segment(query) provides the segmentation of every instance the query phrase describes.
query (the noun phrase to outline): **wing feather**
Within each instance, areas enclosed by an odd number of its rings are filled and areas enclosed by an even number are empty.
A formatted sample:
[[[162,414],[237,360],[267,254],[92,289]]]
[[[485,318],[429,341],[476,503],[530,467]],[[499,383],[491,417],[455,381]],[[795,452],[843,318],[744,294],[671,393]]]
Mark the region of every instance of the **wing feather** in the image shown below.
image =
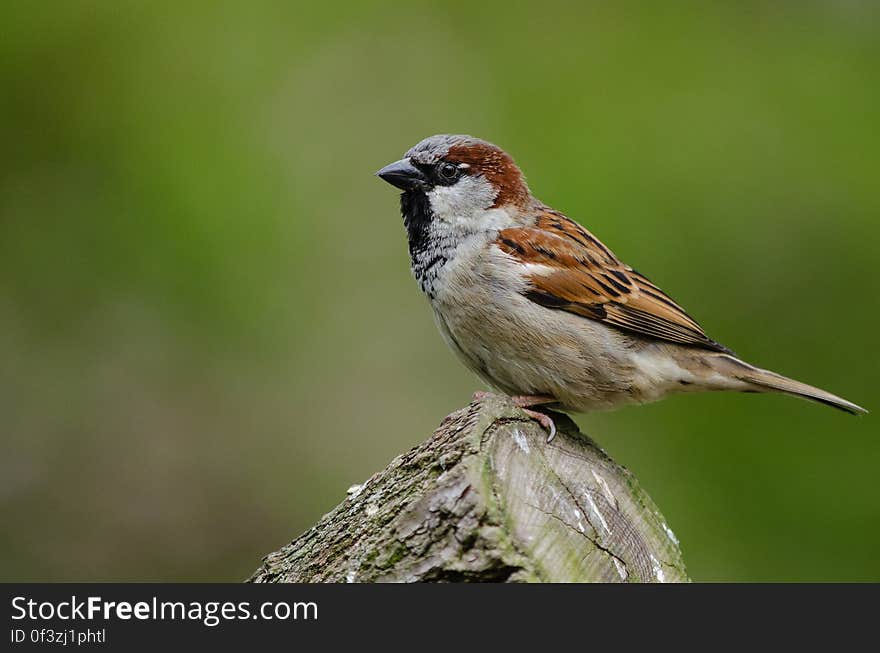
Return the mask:
[[[670,342],[730,353],[728,349],[708,337],[696,321],[665,293],[643,275],[623,263],[603,244],[585,229],[560,213],[545,208],[533,227],[516,227],[502,230],[495,243],[498,247],[520,263],[528,266],[529,287],[525,294],[531,300],[548,308],[567,311],[633,333]]]

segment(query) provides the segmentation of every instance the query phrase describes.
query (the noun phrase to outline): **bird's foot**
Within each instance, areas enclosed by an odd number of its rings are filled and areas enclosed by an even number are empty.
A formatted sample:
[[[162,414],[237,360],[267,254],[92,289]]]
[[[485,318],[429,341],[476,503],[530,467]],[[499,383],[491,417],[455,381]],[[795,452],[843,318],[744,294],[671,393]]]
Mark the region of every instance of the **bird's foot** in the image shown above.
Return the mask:
[[[552,441],[556,435],[557,429],[553,420],[546,414],[528,409],[530,407],[554,403],[558,400],[548,395],[517,395],[510,397],[511,402],[516,406],[520,408],[530,417],[539,423],[549,433],[547,441],[548,443]],[[491,392],[481,391],[475,391],[472,396],[472,402],[478,402],[493,394]]]
[[[546,395],[519,395],[511,397],[511,401],[518,407],[523,408],[552,403],[556,402],[556,398]]]
[[[549,434],[547,439],[547,443],[552,442],[557,432],[557,431],[554,421],[546,414],[532,410],[523,407],[522,410],[533,419],[539,423]]]
[[[492,392],[482,391],[475,391],[472,396],[472,402],[479,402],[485,399],[486,397],[491,396]]]

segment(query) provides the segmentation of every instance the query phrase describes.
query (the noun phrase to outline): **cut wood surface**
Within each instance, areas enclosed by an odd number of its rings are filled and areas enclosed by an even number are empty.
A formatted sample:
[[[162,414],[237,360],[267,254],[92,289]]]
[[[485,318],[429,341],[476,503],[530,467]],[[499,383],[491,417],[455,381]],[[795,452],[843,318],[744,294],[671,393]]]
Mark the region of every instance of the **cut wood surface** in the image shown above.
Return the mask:
[[[688,582],[677,539],[652,501],[628,470],[612,460],[566,416],[551,412],[560,432],[550,444],[545,431],[503,396],[488,395],[447,417],[428,440],[392,461],[387,468],[348,490],[348,497],[299,538],[266,557],[249,582],[504,582]]]

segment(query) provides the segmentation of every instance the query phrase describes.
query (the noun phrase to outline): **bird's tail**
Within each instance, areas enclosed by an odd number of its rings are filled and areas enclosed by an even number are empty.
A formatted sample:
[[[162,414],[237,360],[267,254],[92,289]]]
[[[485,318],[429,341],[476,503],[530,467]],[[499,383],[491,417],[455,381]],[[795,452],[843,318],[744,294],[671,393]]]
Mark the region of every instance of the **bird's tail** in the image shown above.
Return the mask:
[[[729,377],[732,377],[746,384],[745,391],[772,392],[778,392],[802,398],[824,404],[855,415],[867,413],[866,409],[831,393],[809,385],[751,365],[732,356],[723,354],[713,358],[712,367]]]

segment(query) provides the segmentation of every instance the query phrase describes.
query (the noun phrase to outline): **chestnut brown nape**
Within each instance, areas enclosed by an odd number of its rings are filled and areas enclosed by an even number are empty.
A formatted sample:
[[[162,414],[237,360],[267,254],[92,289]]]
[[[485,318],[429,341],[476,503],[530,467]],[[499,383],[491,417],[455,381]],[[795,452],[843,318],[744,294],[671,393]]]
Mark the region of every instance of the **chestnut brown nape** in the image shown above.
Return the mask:
[[[486,142],[477,140],[469,140],[451,146],[445,157],[447,161],[469,165],[469,174],[481,174],[499,191],[493,208],[511,204],[525,206],[530,198],[530,193],[522,173],[510,155],[496,146]]]

